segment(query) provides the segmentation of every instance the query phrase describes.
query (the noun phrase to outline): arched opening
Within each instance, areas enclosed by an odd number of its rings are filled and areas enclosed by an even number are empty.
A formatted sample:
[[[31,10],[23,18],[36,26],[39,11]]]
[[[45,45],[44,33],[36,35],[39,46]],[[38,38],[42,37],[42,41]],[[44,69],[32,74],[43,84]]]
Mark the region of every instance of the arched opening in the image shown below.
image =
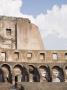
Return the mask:
[[[14,83],[21,82],[22,76],[22,66],[18,64],[19,65],[15,65],[13,69],[13,73]]]
[[[29,81],[32,82],[39,82],[40,80],[40,76],[39,72],[36,67],[35,67],[31,65],[29,65],[29,73],[30,77],[29,75]]]
[[[15,65],[13,71],[13,72],[15,79],[15,83],[18,82],[25,82],[29,81],[29,76],[27,70],[24,66],[19,65]]]
[[[40,66],[39,68],[41,77],[40,80],[40,82],[51,82],[52,81],[50,72],[50,68],[46,66]]]
[[[29,74],[26,68],[23,66],[22,73],[22,82],[28,82],[29,80]]]
[[[52,69],[52,72],[53,76],[52,74],[53,78],[53,82],[63,82],[64,80],[64,74],[63,69],[58,66],[54,66]]]
[[[7,64],[3,64],[1,67],[1,71],[3,74],[3,78],[4,82],[8,82],[12,83],[12,78],[11,69],[9,65]]]

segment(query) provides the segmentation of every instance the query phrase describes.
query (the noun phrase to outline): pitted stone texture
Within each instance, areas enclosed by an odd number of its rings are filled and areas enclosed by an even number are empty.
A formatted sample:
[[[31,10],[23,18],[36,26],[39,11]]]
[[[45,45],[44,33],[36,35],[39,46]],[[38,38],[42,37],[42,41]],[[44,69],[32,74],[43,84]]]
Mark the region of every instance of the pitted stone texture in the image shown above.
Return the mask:
[[[67,90],[67,83],[21,83],[23,89],[21,90]]]
[[[2,48],[17,49],[33,50],[43,50],[44,48],[40,33],[37,26],[31,23],[29,19],[25,18],[21,18],[9,17],[0,17],[0,47]]]

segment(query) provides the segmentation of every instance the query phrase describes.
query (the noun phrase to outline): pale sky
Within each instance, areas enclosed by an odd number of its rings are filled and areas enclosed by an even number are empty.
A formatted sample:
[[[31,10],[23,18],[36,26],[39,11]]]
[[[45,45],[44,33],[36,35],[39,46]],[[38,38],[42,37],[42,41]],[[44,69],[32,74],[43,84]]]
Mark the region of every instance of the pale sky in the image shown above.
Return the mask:
[[[36,24],[39,28],[44,44],[45,48],[48,49],[67,49],[67,0],[1,0],[0,3],[0,15],[12,16],[21,17],[26,17],[30,19],[31,21],[32,22]]]

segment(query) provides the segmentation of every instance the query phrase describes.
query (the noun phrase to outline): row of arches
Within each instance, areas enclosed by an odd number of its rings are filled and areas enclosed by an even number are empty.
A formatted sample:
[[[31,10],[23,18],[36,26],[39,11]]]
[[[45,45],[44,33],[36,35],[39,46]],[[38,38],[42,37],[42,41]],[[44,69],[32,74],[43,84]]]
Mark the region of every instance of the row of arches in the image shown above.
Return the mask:
[[[64,72],[62,68],[58,66],[54,66],[51,71],[49,66],[45,66],[43,65],[38,68],[33,66],[34,65],[28,65],[28,68],[18,64],[16,65],[12,68],[11,67],[11,66],[7,64],[3,64],[2,66],[1,64],[0,71],[0,82],[8,82],[14,84],[17,82],[67,82],[67,67],[65,67],[65,71]]]

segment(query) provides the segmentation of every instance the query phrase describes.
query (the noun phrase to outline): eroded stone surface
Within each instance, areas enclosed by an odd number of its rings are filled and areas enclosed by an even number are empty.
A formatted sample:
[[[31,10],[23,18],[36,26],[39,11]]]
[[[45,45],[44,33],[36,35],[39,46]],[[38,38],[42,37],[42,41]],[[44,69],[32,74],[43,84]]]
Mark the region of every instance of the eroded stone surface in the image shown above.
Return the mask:
[[[2,48],[17,49],[33,50],[43,50],[44,48],[41,38],[39,31],[37,26],[31,23],[30,20],[29,20],[25,18],[21,18],[7,17],[0,17],[0,47]]]
[[[32,24],[30,20],[25,18],[5,17],[0,17],[0,83],[1,81],[0,88],[2,90],[16,90],[16,86],[17,87],[17,90],[55,90],[67,90],[67,60],[67,50],[45,50],[43,44],[40,33],[37,26],[33,24]],[[19,89],[20,88],[20,84],[18,89],[17,85],[19,84],[17,83],[20,83],[22,88],[23,89]],[[12,87],[8,86],[8,84],[4,84],[5,83],[10,83]],[[5,86],[7,85],[7,87]],[[49,82],[51,83],[48,83]],[[61,83],[62,82],[64,83]]]

